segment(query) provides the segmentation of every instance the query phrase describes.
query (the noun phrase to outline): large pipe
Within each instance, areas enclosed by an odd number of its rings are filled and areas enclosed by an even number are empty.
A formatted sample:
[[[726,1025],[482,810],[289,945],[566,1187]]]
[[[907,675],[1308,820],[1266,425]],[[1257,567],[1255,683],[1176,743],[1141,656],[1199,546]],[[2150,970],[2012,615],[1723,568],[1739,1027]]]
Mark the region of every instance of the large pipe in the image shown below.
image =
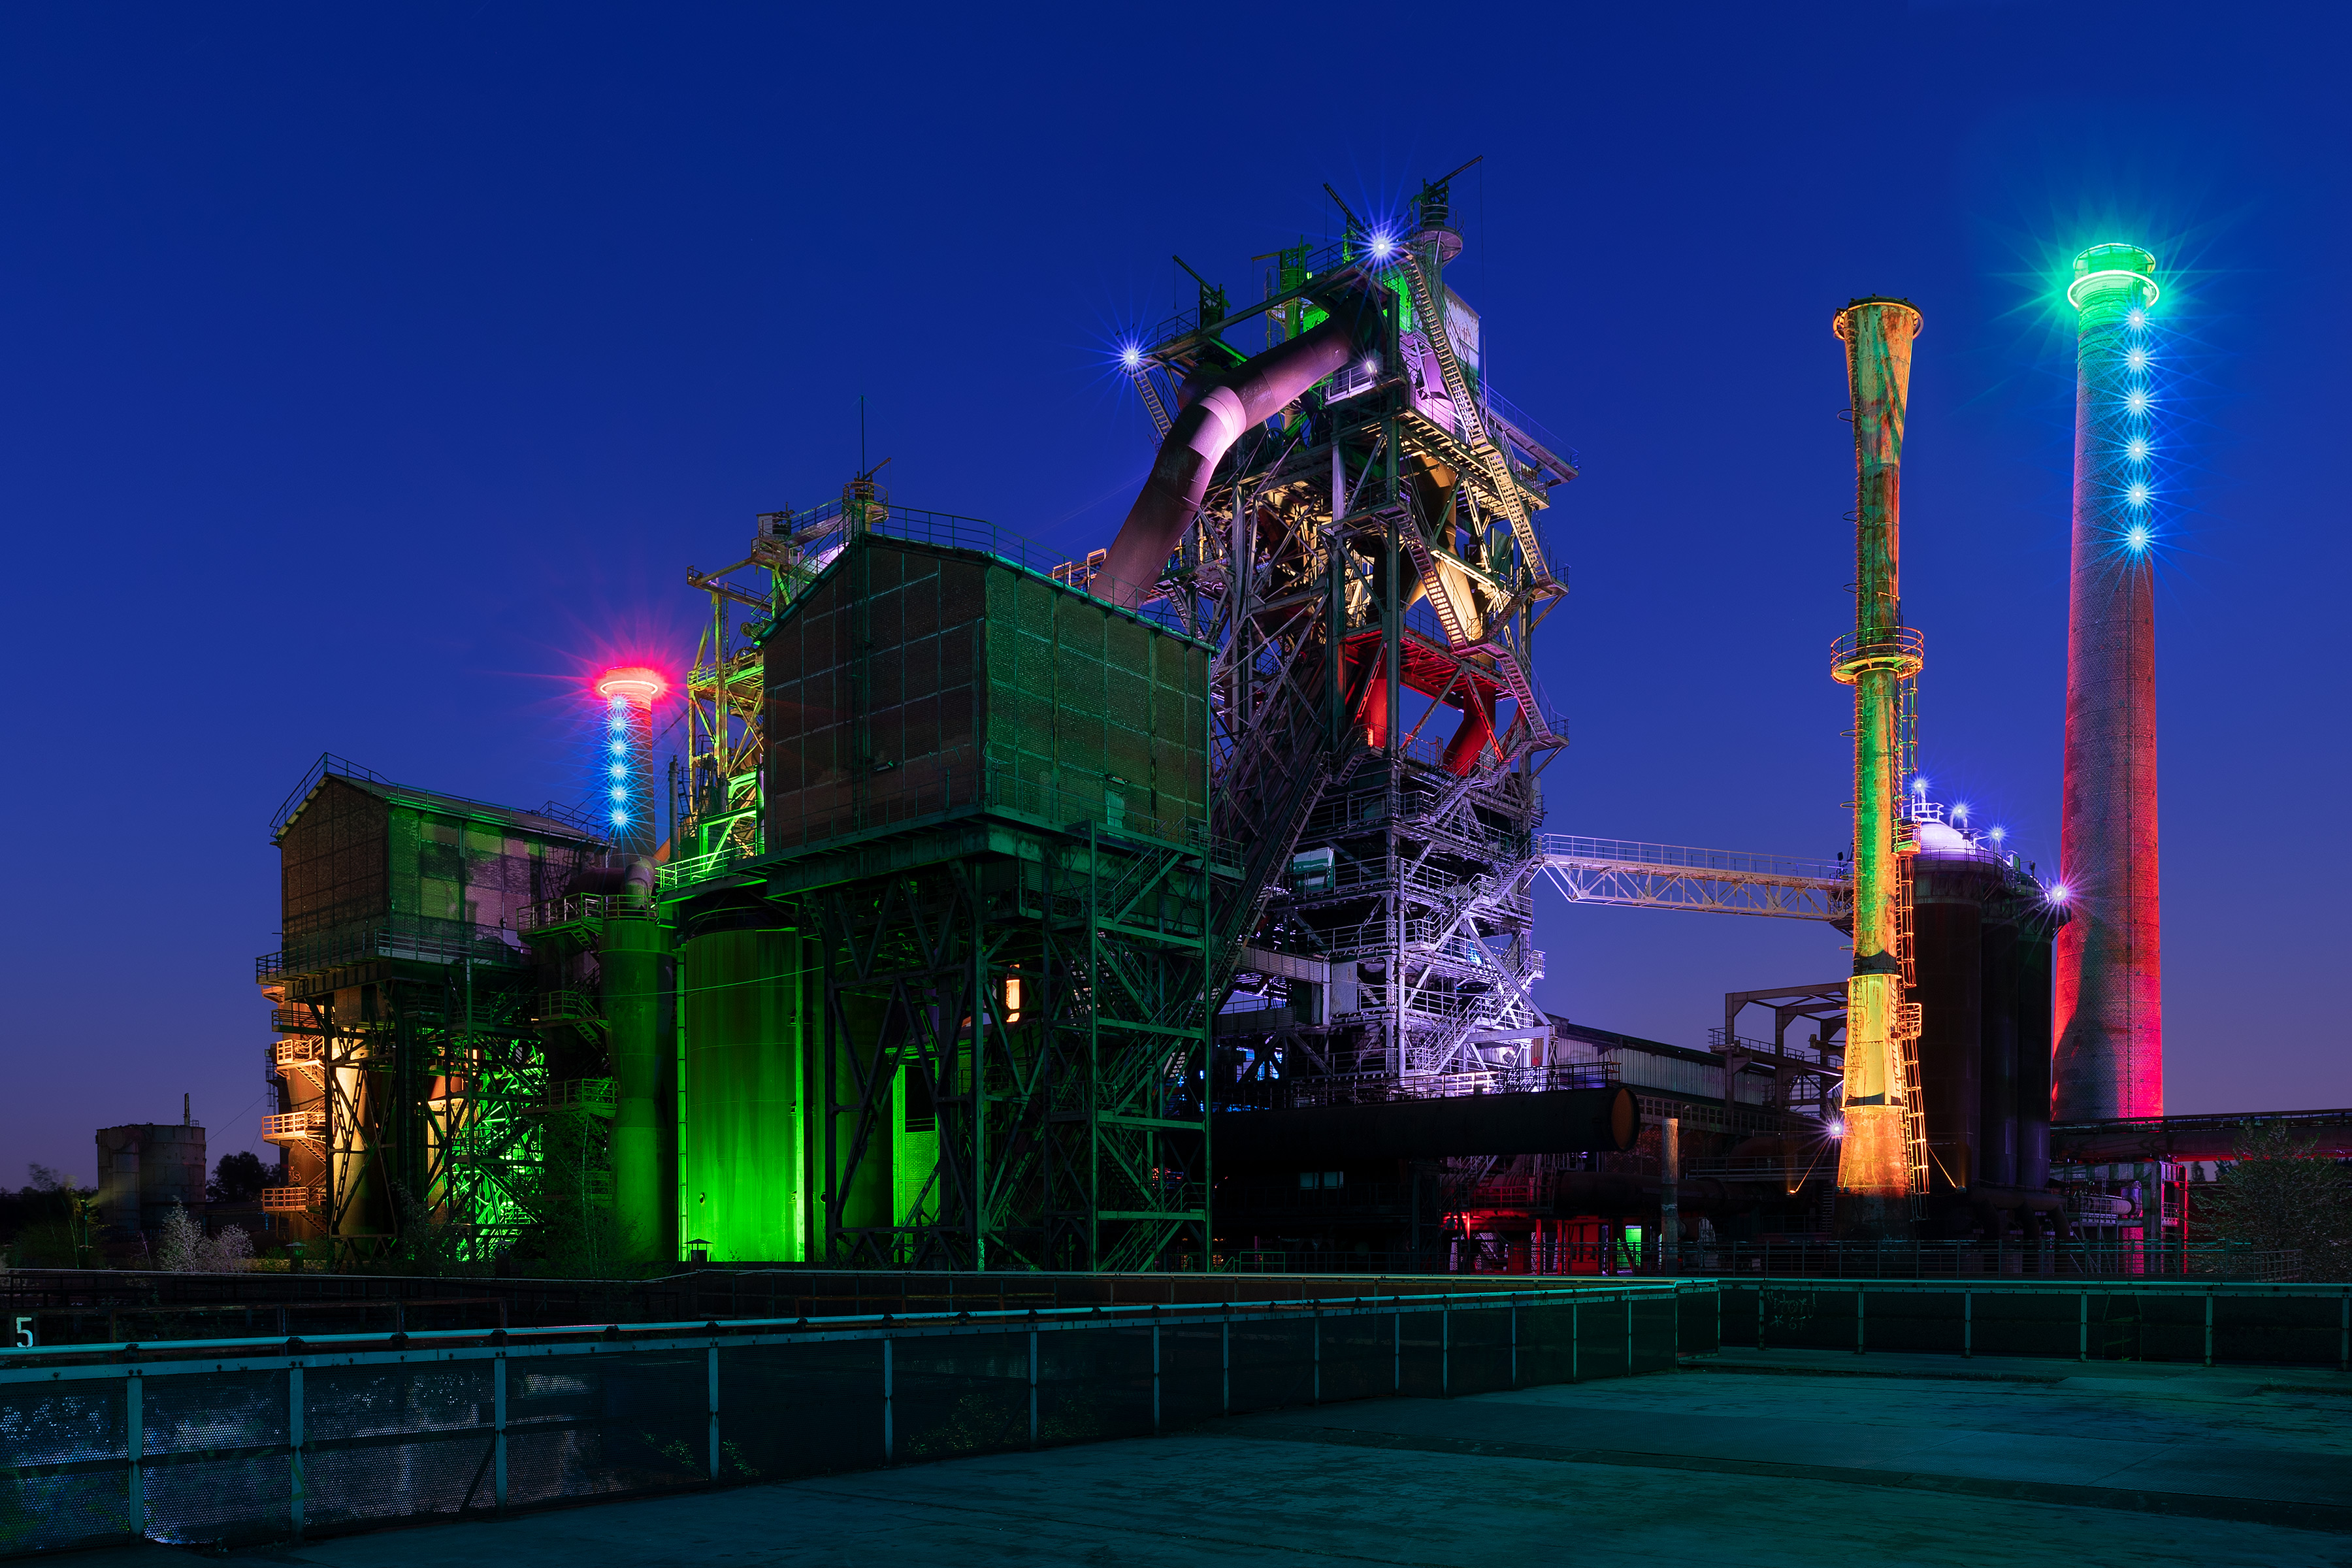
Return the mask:
[[[1912,344],[1923,319],[1908,302],[1885,299],[1854,300],[1834,318],[1834,331],[1845,343],[1857,468],[1855,624],[1853,637],[1835,650],[1832,675],[1854,688],[1854,921],[1838,1192],[1840,1230],[1859,1237],[1895,1236],[1907,1229],[1910,1171],[1903,1077],[1897,1054],[1904,984],[1897,936],[1897,879],[1907,873],[1895,854],[1894,837],[1901,759],[1898,705],[1901,683],[1920,668],[1916,641],[1904,636],[1898,574],[1900,469]]]
[[[2078,256],[2067,298],[2079,312],[2067,685],[2061,834],[2061,876],[2074,915],[2055,938],[2055,1112],[2060,1121],[2162,1116],[2163,1101],[2150,496],[2149,309],[2158,299],[2154,257],[2137,247],[2103,244]]]
[[[659,1030],[660,968],[667,948],[667,933],[647,901],[639,901],[630,912],[611,914],[604,922],[598,959],[616,1103],[611,1140],[618,1252],[631,1265],[667,1261],[675,1256],[670,1232],[676,1217],[672,1173],[663,1168],[662,1132],[675,1108],[665,1102]],[[634,890],[642,886],[633,864],[630,879]],[[640,861],[648,879],[651,865]]]
[[[1131,608],[1146,600],[1198,510],[1221,458],[1250,426],[1270,418],[1356,357],[1377,312],[1368,297],[1352,293],[1331,303],[1332,316],[1304,332],[1267,350],[1232,371],[1185,388],[1190,401],[1172,423],[1147,480],[1108,552],[1095,590],[1114,603]]]
[[[1620,1152],[1632,1148],[1639,1135],[1639,1110],[1631,1089],[1613,1088],[1428,1099],[1281,1110],[1218,1111],[1213,1120],[1213,1136],[1219,1166],[1260,1163],[1306,1166],[1356,1161],[1437,1158],[1450,1155]]]

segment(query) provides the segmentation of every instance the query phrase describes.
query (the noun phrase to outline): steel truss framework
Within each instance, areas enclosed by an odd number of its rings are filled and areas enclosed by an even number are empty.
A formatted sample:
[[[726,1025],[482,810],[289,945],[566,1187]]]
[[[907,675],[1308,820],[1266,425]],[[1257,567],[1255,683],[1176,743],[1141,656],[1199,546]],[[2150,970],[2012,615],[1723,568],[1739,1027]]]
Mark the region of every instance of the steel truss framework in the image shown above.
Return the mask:
[[[1207,1127],[1197,1082],[1206,1065],[1211,862],[1204,853],[1075,832],[992,825],[989,855],[964,855],[783,900],[820,948],[824,1106],[822,1205],[824,1255],[839,1263],[968,1268],[1136,1269],[1163,1266],[1172,1249],[1206,1257]],[[892,1194],[891,1153],[899,1128],[932,1132],[938,1156],[903,1209]]]
[[[543,1174],[542,1131],[549,1100],[548,1052],[532,1027],[535,993],[527,974],[463,963],[430,967],[394,961],[322,978],[341,983],[276,1011],[281,1033],[272,1057],[294,1108],[268,1120],[264,1136],[287,1147],[295,1192],[340,1256],[362,1260],[388,1255],[420,1216],[449,1226],[454,1253],[464,1260],[486,1260],[520,1239],[531,1224]]]
[[[1540,841],[1541,874],[1572,902],[1738,913],[1839,922],[1851,921],[1852,876],[1843,863],[1548,834]]]
[[[1244,970],[1218,977],[1221,1095],[1236,1100],[1349,1098],[1517,1067],[1538,1018],[1525,996],[1542,963],[1528,943],[1534,829],[1542,811],[1535,774],[1562,743],[1528,677],[1532,633],[1560,594],[1534,520],[1572,468],[1500,414],[1456,345],[1441,268],[1457,251],[1443,181],[1423,190],[1421,231],[1391,257],[1372,260],[1361,225],[1324,253],[1286,252],[1270,298],[1218,321],[1212,298],[1143,353],[1142,383],[1231,371],[1244,356],[1224,336],[1261,319],[1276,340],[1297,334],[1345,292],[1367,294],[1378,308],[1378,360],[1331,379],[1240,441],[1209,483],[1197,521],[1161,582],[1160,606],[1212,646],[1218,832],[1247,847],[1234,903],[1219,910],[1220,953],[1238,954],[1237,939],[1329,957],[1334,982],[1311,1016],[1294,1005],[1297,981]],[[1252,1032],[1248,1013],[1262,1010],[1273,1026]]]

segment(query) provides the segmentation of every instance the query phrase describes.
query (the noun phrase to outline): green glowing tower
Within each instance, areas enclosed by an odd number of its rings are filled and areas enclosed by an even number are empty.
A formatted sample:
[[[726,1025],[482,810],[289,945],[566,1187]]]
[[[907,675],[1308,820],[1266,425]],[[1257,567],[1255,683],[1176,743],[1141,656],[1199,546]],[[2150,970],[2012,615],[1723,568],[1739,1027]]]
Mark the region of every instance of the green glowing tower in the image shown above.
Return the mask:
[[[1903,625],[1899,583],[1900,471],[1912,344],[1921,324],[1921,314],[1905,300],[1867,299],[1853,301],[1834,318],[1834,330],[1846,347],[1857,468],[1855,630],[1833,645],[1832,675],[1854,689],[1854,910],[1839,1185],[1840,1228],[1856,1237],[1885,1237],[1906,1229],[1920,1148],[1917,1094],[1905,1044],[1916,1037],[1916,1019],[1905,1002],[1909,866],[1898,850],[1898,810],[1906,768],[1904,689],[1922,666],[1922,639]]]

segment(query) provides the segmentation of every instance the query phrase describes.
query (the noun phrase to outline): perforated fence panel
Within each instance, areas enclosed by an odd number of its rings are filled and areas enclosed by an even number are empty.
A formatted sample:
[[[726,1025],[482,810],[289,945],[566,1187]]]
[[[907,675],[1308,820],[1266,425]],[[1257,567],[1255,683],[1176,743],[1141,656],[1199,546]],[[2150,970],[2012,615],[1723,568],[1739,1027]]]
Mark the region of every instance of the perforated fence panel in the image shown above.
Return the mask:
[[[369,1336],[16,1351],[0,1367],[0,1555],[131,1538],[233,1547],[422,1518],[475,1516],[559,1501],[658,1493],[1160,1433],[1247,1410],[1402,1394],[1455,1395],[1672,1367],[1678,1319],[1713,1328],[1712,1285],[1664,1282],[1605,1289],[1486,1291],[1454,1296],[945,1314],[886,1321],[823,1319],[620,1329]],[[1710,1298],[1700,1314],[1677,1305],[1688,1294]]]
[[[2151,1284],[2137,1288],[1977,1281],[1937,1285],[1853,1280],[1725,1281],[1719,1298],[1725,1343],[1771,1349],[1900,1352],[2115,1361],[2352,1366],[2352,1287]]]

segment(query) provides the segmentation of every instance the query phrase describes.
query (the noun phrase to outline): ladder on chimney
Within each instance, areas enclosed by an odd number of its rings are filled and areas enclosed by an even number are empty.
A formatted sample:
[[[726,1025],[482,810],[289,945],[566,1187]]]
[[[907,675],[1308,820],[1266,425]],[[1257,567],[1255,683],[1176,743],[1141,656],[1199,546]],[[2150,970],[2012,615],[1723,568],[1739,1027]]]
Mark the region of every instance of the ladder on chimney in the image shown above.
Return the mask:
[[[1905,1139],[1913,1217],[1922,1217],[1928,1182],[1928,1157],[1917,1045],[1923,1029],[1923,1007],[1917,1003],[1905,1001],[1898,1005],[1894,1022],[1900,1069]],[[1895,931],[1895,946],[1906,995],[1916,985],[1913,889],[1914,856],[1906,854],[1896,855],[1893,905]]]

